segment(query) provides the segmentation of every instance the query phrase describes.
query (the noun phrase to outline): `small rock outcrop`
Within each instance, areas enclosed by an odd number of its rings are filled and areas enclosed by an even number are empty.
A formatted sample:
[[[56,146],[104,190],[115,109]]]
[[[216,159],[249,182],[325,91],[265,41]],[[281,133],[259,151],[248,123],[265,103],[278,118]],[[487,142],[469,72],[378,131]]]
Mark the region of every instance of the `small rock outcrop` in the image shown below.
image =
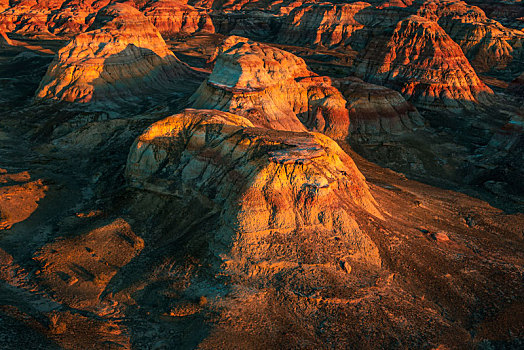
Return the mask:
[[[115,3],[99,11],[90,31],[76,36],[72,41],[59,51],[44,77],[36,94],[37,99],[51,99],[82,103],[100,100],[114,100],[132,98],[135,93],[143,94],[147,90],[164,92],[174,88],[179,80],[192,74],[190,68],[177,59],[172,52],[168,50],[166,44],[157,30],[137,9],[125,4]]]
[[[364,179],[351,158],[330,138],[318,133],[293,132],[253,127],[250,121],[240,116],[214,110],[187,110],[181,114],[169,117],[153,124],[137,139],[131,148],[127,163],[126,174],[131,186],[184,199],[187,204],[190,198],[199,198],[222,219],[211,247],[228,247],[226,252],[218,250],[213,252],[216,256],[223,254],[232,254],[231,259],[238,263],[247,259],[264,256],[269,253],[259,246],[273,229],[282,232],[301,232],[314,229],[318,234],[333,232],[339,233],[353,258],[380,265],[380,259],[377,248],[368,236],[361,232],[352,214],[360,211],[380,217],[381,215]]]
[[[356,75],[367,81],[391,87],[399,91],[412,102],[419,106],[427,108],[443,108],[453,110],[461,110],[465,108],[472,108],[479,103],[489,103],[489,97],[493,92],[478,77],[460,48],[437,23],[418,16],[413,15],[398,23],[392,34],[371,41],[363,52],[357,57],[354,69]]]
[[[425,125],[423,119],[415,107],[404,99],[400,93],[382,86],[367,83],[357,78],[350,77],[351,78],[336,79],[333,84],[340,90],[347,102],[346,106],[349,112],[351,136],[358,139],[365,140],[374,140],[389,135],[397,135],[412,131],[415,127],[419,127]]]
[[[288,52],[266,45],[250,41],[245,38],[233,36],[226,39],[222,47],[218,50],[216,62],[212,73],[191,98],[194,108],[217,109],[241,115],[252,121],[254,125],[266,128],[293,131],[306,131],[305,125],[311,130],[322,132],[331,137],[342,138],[348,134],[349,121],[344,99],[338,90],[332,86],[329,78],[320,77],[308,70],[304,60]]]

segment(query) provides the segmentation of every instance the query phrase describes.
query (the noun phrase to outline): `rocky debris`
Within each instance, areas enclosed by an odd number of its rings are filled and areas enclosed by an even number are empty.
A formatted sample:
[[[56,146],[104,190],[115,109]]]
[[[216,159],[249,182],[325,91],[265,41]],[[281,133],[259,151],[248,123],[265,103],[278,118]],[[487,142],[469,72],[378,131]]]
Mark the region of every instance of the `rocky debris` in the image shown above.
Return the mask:
[[[308,70],[304,60],[288,52],[240,37],[233,36],[226,39],[217,52],[215,66],[210,76],[200,87],[191,98],[193,108],[218,109],[241,115],[252,121],[255,126],[288,131],[306,131],[304,125],[311,130],[322,132],[332,137],[341,138],[347,136],[349,124],[345,101],[337,89],[332,86],[329,78],[319,76]]]
[[[88,32],[80,34],[59,51],[44,77],[36,94],[36,99],[49,99],[83,103],[104,100],[112,100],[116,101],[136,98],[146,91],[168,93],[180,88],[179,83],[182,79],[189,77],[198,80],[198,75],[186,65],[178,60],[168,48],[156,28],[136,9],[126,4],[115,3],[99,11]]]
[[[270,254],[261,247],[256,248],[271,231],[289,232],[314,230],[321,234],[329,232],[340,232],[352,258],[380,266],[380,257],[372,241],[360,231],[352,213],[361,211],[382,217],[363,177],[349,156],[343,152],[335,142],[322,134],[271,130],[254,127],[248,119],[228,113],[209,110],[187,110],[182,114],[171,116],[152,125],[136,140],[129,154],[126,170],[126,175],[131,186],[184,199],[195,198],[208,205],[210,212],[217,214],[222,218],[213,239],[214,255],[226,254],[232,261],[227,264],[237,266]]]
[[[209,14],[201,9],[197,9],[187,4],[187,0],[153,0],[146,3],[141,9],[142,12],[160,32],[164,39],[174,37],[183,36],[195,33],[214,33],[214,27]]]
[[[340,90],[347,102],[346,108],[349,112],[351,137],[363,141],[372,141],[383,140],[389,135],[398,135],[412,132],[414,128],[424,126],[424,120],[415,107],[404,99],[400,93],[382,86],[366,83],[358,78],[351,77],[334,80],[333,84]]]
[[[450,0],[442,1],[428,0],[421,4],[417,10],[417,14],[437,22],[446,32],[462,49],[468,59],[477,72],[488,71],[492,69],[505,69],[514,59],[516,64],[522,64],[523,60],[522,44],[524,40],[524,32],[514,29],[507,28],[496,21],[488,18],[480,8],[469,5],[462,1]]]
[[[444,232],[436,232],[431,234],[431,238],[438,242],[447,242],[450,240],[448,235]]]
[[[418,106],[434,109],[460,110],[464,108],[472,108],[479,103],[488,104],[493,93],[478,77],[460,48],[437,23],[418,16],[411,16],[398,23],[391,35],[386,35],[381,39],[372,40],[367,47],[356,59],[354,70],[357,75],[367,81],[391,87],[401,92],[411,102]]]

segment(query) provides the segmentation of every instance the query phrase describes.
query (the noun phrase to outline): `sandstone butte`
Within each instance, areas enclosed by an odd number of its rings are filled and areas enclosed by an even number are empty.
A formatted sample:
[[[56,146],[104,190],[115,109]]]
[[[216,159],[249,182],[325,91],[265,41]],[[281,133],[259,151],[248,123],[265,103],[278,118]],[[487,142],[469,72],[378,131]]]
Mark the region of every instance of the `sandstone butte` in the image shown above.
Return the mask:
[[[135,95],[139,96],[146,90],[164,92],[172,90],[182,78],[197,77],[188,66],[177,59],[167,47],[159,32],[137,9],[123,3],[114,3],[99,11],[89,31],[78,35],[57,53],[40,85],[36,94],[36,99],[51,99],[82,103],[100,100],[115,100],[131,98]]]
[[[196,33],[214,33],[214,26],[208,13],[201,9],[197,9],[187,4],[187,0],[159,0],[157,1],[148,1],[141,9],[142,13],[146,16],[159,31],[164,39]]]
[[[333,80],[333,85],[340,90],[347,102],[346,106],[349,112],[350,122],[350,131],[351,137],[364,140],[379,140],[388,135],[398,135],[411,132],[414,128],[424,126],[424,120],[415,107],[404,99],[400,93],[382,86],[367,83],[357,78],[351,77]]]
[[[333,140],[319,133],[295,132],[254,127],[252,122],[243,117],[222,111],[189,109],[180,114],[156,122],[137,138],[131,149],[127,162],[126,175],[132,187],[184,199],[184,203],[190,203],[192,198],[208,207],[210,213],[221,218],[209,246],[213,254],[228,263],[226,270],[232,273],[254,268],[253,262],[267,259],[272,263],[276,256],[267,247],[266,237],[271,231],[292,232],[296,235],[314,230],[328,236],[337,231],[343,238],[342,244],[349,250],[351,259],[380,266],[381,262],[377,248],[369,237],[361,231],[353,216],[357,211],[378,217],[382,216],[364,178],[351,159]]]
[[[288,52],[263,44],[254,42],[242,37],[232,36],[227,38],[217,52],[215,65],[210,76],[199,88],[191,98],[193,108],[217,109],[241,115],[247,118],[256,126],[291,131],[305,131],[306,127],[311,130],[322,132],[331,137],[340,138],[347,136],[349,125],[348,113],[345,107],[346,102],[338,90],[332,86],[329,78],[319,76],[308,70],[304,60]]]
[[[370,42],[365,49],[356,59],[354,70],[355,74],[367,81],[391,87],[401,92],[411,102],[419,106],[434,109],[443,108],[451,110],[460,110],[464,108],[470,108],[479,103],[489,103],[493,91],[480,80],[460,48],[438,24],[423,17],[413,15],[399,22],[391,34],[387,34]]]

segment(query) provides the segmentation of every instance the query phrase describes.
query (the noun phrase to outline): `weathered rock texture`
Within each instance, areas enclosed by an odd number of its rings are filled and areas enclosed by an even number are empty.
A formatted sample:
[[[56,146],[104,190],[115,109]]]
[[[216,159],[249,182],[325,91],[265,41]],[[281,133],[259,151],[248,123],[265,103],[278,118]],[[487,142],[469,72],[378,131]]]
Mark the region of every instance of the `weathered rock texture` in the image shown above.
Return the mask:
[[[36,95],[40,99],[52,99],[73,102],[86,102],[111,99],[130,98],[135,94],[139,95],[146,91],[168,91],[173,89],[179,80],[192,74],[190,68],[178,60],[167,47],[159,32],[138,10],[128,5],[116,3],[99,11],[90,31],[77,36],[67,45],[59,51],[42,81]]]
[[[358,2],[347,4],[333,4],[329,3],[313,4],[308,4],[295,8],[289,15],[284,23],[278,38],[280,42],[302,46],[306,45],[315,47],[338,48],[357,48],[361,45],[362,41],[366,40],[367,30],[364,30],[365,24],[371,22],[372,18],[369,17],[370,11],[367,10],[371,5],[365,2]]]
[[[451,0],[441,1],[430,0],[425,2],[418,8],[417,13],[422,16],[437,22],[462,49],[474,68],[478,71],[487,71],[493,68],[504,68],[515,59],[522,63],[522,45],[524,41],[524,32],[514,29],[507,28],[496,21],[488,18],[480,8],[469,5],[462,1]]]
[[[334,85],[340,90],[347,102],[346,106],[349,112],[351,136],[360,139],[374,139],[382,137],[386,135],[397,135],[412,131],[415,127],[424,125],[423,119],[415,107],[404,99],[400,93],[382,86],[366,83],[359,79],[355,78],[345,78],[334,81]]]
[[[386,35],[382,38],[373,40],[361,54],[357,57],[354,69],[356,75],[367,81],[391,87],[399,91],[411,101],[423,107],[457,109],[473,107],[476,103],[487,103],[492,92],[478,77],[463,53],[461,49],[437,23],[418,16],[411,16],[398,23],[391,35]]]
[[[227,264],[240,266],[248,261],[257,261],[273,254],[267,247],[266,237],[273,231],[294,232],[316,231],[320,235],[338,232],[352,259],[365,261],[380,266],[380,257],[377,249],[371,239],[361,232],[352,213],[363,212],[381,217],[381,215],[364,179],[352,160],[335,142],[322,134],[271,130],[255,127],[245,118],[228,113],[210,110],[187,110],[182,114],[171,116],[152,125],[137,139],[131,148],[127,163],[126,174],[132,186],[181,198],[196,198],[207,205],[212,214],[219,214],[220,222],[210,246],[216,256],[226,254],[231,261]]]
[[[195,33],[214,33],[214,27],[210,17],[206,11],[197,9],[187,4],[187,0],[158,0],[148,2],[141,10],[146,17],[152,22],[162,35],[165,38],[175,37]]]
[[[349,122],[345,101],[337,89],[332,86],[329,78],[320,77],[308,70],[304,61],[290,53],[270,46],[250,41],[245,38],[232,36],[227,39],[218,51],[215,66],[210,76],[192,97],[193,107],[199,108],[223,110],[245,116],[257,126],[290,131],[306,131],[305,125],[311,130],[320,131],[332,137],[343,137],[347,135]]]
[[[111,0],[71,0],[64,2],[59,10],[55,10],[48,18],[47,25],[47,30],[55,35],[66,36],[70,37],[80,33],[86,31],[93,22],[98,11],[109,4]]]

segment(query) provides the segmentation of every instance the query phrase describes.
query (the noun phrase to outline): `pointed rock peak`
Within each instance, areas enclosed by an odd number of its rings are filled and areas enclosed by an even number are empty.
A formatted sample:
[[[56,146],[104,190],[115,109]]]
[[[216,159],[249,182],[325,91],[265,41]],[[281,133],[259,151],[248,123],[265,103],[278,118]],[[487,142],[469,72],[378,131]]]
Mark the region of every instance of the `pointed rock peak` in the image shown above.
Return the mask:
[[[114,3],[100,10],[89,32],[77,35],[72,41],[59,51],[42,81],[36,95],[39,99],[51,99],[82,103],[100,100],[124,101],[139,98],[147,98],[147,92],[164,94],[184,87],[177,83],[181,78],[190,76],[198,82],[198,75],[185,64],[178,60],[168,48],[158,31],[143,14],[128,4]]]
[[[459,110],[472,108],[479,103],[489,103],[489,97],[493,92],[478,77],[459,46],[449,36],[436,22],[416,15],[412,15],[398,23],[391,34],[386,34],[370,42],[362,53],[357,58],[354,68],[355,74],[367,81],[391,87],[399,91],[410,100],[420,106],[430,108],[444,108]]]

